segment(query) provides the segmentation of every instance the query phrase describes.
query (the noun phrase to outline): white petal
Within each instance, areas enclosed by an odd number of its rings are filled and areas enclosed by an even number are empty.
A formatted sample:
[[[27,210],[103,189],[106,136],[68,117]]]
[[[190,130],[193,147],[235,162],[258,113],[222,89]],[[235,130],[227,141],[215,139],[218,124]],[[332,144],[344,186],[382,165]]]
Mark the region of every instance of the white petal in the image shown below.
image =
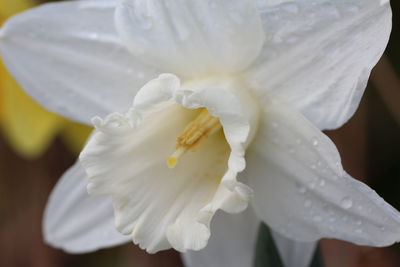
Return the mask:
[[[89,123],[91,118],[96,115],[105,115],[113,111],[124,110],[130,106],[132,98],[145,82],[158,76],[157,71],[138,62],[123,46],[114,28],[114,13],[116,1],[106,0],[75,1],[60,3],[47,4],[17,15],[10,19],[0,31],[0,48],[5,62],[9,70],[17,79],[24,89],[43,105],[51,110],[78,121]]]
[[[82,167],[77,163],[66,172],[55,187],[49,198],[44,216],[43,229],[44,237],[47,243],[55,247],[60,248],[70,253],[84,253],[94,251],[98,249],[114,246],[128,242],[129,238],[120,234],[115,230],[112,204],[110,198],[105,196],[89,196],[86,189],[86,176]]]
[[[264,36],[261,22],[254,1],[250,0],[226,0],[208,1],[186,0],[166,0],[162,1],[152,0],[147,1],[129,0],[123,0],[116,12],[116,26],[122,38],[133,53],[145,62],[164,69],[170,72],[188,76],[199,76],[211,73],[230,73],[245,69],[258,55],[264,40]]]
[[[324,237],[341,239],[362,245],[385,246],[400,240],[400,217],[398,212],[388,204],[366,185],[352,178],[343,170],[338,152],[331,140],[315,127],[299,113],[291,110],[288,106],[281,105],[276,102],[269,102],[265,109],[264,120],[260,123],[258,135],[249,149],[247,160],[246,174],[254,191],[254,204],[256,212],[262,219],[276,231],[289,238],[301,241],[314,241]]]
[[[272,231],[272,235],[275,241],[276,245],[281,257],[280,257],[285,267],[309,267],[316,249],[316,242],[299,242],[285,237],[276,232]]]
[[[252,68],[249,80],[253,81],[253,87],[260,89],[260,100],[266,91],[284,98],[286,102],[292,105],[302,112],[306,117],[321,129],[330,129],[339,127],[351,117],[357,108],[370,74],[371,69],[377,62],[385,48],[388,40],[391,28],[391,11],[388,1],[368,0],[347,0],[329,1],[323,0],[311,1],[307,0],[293,1],[285,1],[281,4],[269,5],[271,1],[261,0],[259,9],[262,17],[267,38],[262,53],[257,63]]]
[[[211,226],[213,233],[206,248],[200,251],[188,252],[182,254],[182,258],[184,261],[186,267],[252,267],[254,260],[256,240],[260,222],[255,215],[253,209],[249,208],[242,213],[233,215],[220,212],[216,214]]]
[[[244,146],[251,132],[251,122],[246,116],[246,111],[253,109],[254,103],[246,103],[245,99],[224,87],[208,87],[206,83],[182,85],[176,76],[164,74],[144,86],[136,96],[132,110],[125,114],[113,113],[104,120],[97,117],[94,121],[97,130],[81,154],[81,160],[90,178],[88,188],[91,193],[112,195],[116,216],[117,227],[120,232],[131,236],[133,241],[149,252],[154,252],[172,247],[180,251],[204,249],[210,235],[209,224],[216,210],[221,209],[230,213],[236,213],[245,210],[252,190],[236,180],[236,174],[245,168],[244,155]],[[167,167],[166,159],[175,149],[176,139],[188,123],[198,115],[200,107],[206,107],[210,113],[219,118],[224,130],[209,137],[201,144],[196,152],[187,152],[173,170]]]

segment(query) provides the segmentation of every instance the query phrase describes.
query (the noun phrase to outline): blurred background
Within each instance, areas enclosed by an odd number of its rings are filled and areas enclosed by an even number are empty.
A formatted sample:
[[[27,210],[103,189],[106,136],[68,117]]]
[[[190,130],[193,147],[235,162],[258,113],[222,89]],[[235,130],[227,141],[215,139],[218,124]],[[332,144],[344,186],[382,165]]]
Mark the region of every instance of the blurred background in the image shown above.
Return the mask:
[[[179,254],[171,250],[150,255],[131,244],[82,255],[70,255],[45,245],[42,239],[41,228],[42,214],[50,191],[60,176],[75,160],[91,129],[67,120],[44,110],[23,93],[16,83],[7,73],[4,67],[0,65],[0,267],[46,267],[79,266],[92,267],[125,266],[156,267],[182,266]],[[400,46],[400,1],[391,1],[394,13],[392,34],[388,48],[385,54],[373,71],[368,87],[356,115],[343,127],[338,130],[326,132],[337,145],[341,154],[344,167],[353,177],[358,177],[374,189],[388,202],[400,211]],[[320,245],[321,253],[327,267],[389,267],[400,266],[400,244],[385,248],[377,248],[363,247],[336,240],[321,240]],[[0,25],[8,16],[45,1],[24,0],[0,0]]]

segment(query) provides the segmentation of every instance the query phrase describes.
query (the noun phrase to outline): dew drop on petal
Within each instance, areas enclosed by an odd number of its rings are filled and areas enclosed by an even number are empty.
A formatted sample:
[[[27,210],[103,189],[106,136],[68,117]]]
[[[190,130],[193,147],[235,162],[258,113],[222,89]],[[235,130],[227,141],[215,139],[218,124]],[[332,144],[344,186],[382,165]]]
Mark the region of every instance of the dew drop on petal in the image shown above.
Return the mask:
[[[352,202],[351,198],[347,197],[345,197],[341,200],[341,204],[340,202],[342,208],[346,209],[350,209],[353,205],[353,200]]]
[[[91,33],[87,36],[92,40],[97,40],[99,37],[100,36],[96,33]]]
[[[313,138],[312,141],[312,145],[316,147],[318,146],[319,142],[317,138]]]

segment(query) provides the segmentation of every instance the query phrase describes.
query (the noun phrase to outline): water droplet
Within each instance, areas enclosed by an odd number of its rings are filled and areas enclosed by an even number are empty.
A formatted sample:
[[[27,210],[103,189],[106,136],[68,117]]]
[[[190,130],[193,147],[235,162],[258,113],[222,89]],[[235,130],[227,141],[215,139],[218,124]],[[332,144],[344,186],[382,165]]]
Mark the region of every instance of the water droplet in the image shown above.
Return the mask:
[[[312,206],[312,201],[310,199],[306,199],[304,203],[304,207],[306,207],[307,208]]]
[[[383,226],[381,226],[380,229],[383,233],[385,231],[385,227]]]
[[[312,145],[316,147],[317,145],[318,147],[319,142],[317,138],[314,137],[312,140]]]
[[[321,187],[325,186],[325,180],[321,179],[319,183],[319,184]]]
[[[99,37],[100,36],[96,33],[91,33],[87,36],[92,40],[97,40]]]
[[[342,208],[346,209],[350,209],[353,205],[353,200],[352,202],[351,198],[347,197],[345,197],[341,200],[341,204],[340,202]]]

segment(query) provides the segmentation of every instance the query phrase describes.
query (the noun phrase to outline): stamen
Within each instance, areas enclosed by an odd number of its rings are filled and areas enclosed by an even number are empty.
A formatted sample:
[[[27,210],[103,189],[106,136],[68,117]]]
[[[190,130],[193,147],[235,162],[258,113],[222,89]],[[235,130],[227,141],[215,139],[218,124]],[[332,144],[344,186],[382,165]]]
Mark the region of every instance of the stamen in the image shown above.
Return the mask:
[[[184,130],[181,134],[177,139],[176,150],[167,159],[167,164],[170,169],[175,167],[180,157],[185,154],[188,150],[195,151],[199,146],[206,138],[220,130],[222,126],[219,119],[209,114],[206,108],[202,108],[201,113],[191,122],[186,126]]]
[[[167,158],[167,163],[169,168],[171,168],[171,169],[175,167],[177,163],[179,158],[185,153],[186,153],[187,149],[188,148],[183,147],[179,147],[172,155]]]

